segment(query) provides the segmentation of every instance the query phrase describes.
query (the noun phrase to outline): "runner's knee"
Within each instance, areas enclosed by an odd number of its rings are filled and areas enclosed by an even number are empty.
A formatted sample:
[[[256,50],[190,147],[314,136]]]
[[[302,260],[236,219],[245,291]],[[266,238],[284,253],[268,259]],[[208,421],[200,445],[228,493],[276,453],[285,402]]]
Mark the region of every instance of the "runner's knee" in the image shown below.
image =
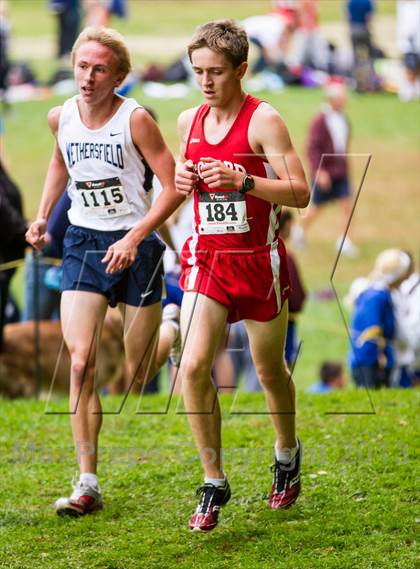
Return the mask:
[[[71,381],[73,386],[79,389],[83,388],[92,390],[93,386],[95,373],[95,364],[94,359],[87,356],[84,356],[75,352],[71,354]]]
[[[263,363],[256,366],[256,371],[259,379],[263,387],[268,388],[275,387],[275,386],[287,384],[291,378],[290,373],[285,363],[279,363],[271,365],[267,365],[267,363]]]
[[[140,362],[137,360],[127,360],[127,372],[131,383],[134,379],[138,383],[142,385],[151,379],[156,372],[156,370],[150,368],[150,361],[144,362]]]
[[[188,357],[185,362],[184,359],[181,362],[180,374],[183,380],[192,381],[197,382],[202,381],[208,382],[210,377],[211,371],[211,364],[204,360],[200,358]]]

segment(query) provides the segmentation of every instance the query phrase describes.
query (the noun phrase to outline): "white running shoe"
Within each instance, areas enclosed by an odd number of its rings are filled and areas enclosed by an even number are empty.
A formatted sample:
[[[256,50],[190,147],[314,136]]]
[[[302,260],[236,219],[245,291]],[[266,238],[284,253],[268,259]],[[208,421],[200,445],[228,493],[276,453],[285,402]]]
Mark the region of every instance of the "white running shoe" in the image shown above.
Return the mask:
[[[347,236],[343,242],[343,237],[339,237],[336,242],[336,250],[339,251],[341,246],[341,254],[346,257],[353,258],[357,257],[359,254],[359,250]]]
[[[165,306],[162,313],[162,322],[170,322],[174,326],[176,333],[175,340],[170,351],[169,357],[172,365],[178,367],[180,363],[181,357],[181,345],[180,322],[180,307],[176,304],[172,303]]]
[[[59,498],[55,504],[56,513],[61,516],[66,515],[76,517],[97,511],[103,508],[103,502],[101,493],[99,487],[93,487],[79,481],[73,486],[73,491],[70,497],[66,498]]]

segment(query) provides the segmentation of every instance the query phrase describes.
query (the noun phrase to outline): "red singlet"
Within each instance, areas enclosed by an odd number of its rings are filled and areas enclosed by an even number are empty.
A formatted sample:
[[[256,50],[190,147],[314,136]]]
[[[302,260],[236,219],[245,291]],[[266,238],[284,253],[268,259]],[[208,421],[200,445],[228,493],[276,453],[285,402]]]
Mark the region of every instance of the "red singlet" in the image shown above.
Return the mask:
[[[197,291],[216,300],[228,308],[228,321],[232,322],[246,318],[263,321],[270,320],[277,315],[283,302],[289,295],[290,289],[284,244],[278,236],[278,229],[281,206],[231,189],[210,189],[200,177],[194,196],[194,233],[185,243],[182,253],[183,274],[181,280],[181,285],[185,291]],[[205,140],[204,122],[210,108],[206,103],[200,106],[193,120],[187,142],[185,158],[193,161],[199,176],[203,157],[210,157],[222,161],[227,166],[240,172],[266,178],[278,178],[264,155],[255,154],[248,141],[249,123],[254,112],[262,101],[248,94],[236,118],[223,140],[214,145]]]

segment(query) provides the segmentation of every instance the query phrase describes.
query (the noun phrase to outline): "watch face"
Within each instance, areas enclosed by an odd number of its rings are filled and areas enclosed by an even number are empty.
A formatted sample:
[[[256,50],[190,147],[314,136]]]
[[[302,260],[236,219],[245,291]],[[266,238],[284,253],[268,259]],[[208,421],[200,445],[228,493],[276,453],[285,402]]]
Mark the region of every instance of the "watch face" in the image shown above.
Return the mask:
[[[255,183],[253,177],[249,175],[246,175],[243,181],[243,188],[245,192],[251,191],[255,187]]]

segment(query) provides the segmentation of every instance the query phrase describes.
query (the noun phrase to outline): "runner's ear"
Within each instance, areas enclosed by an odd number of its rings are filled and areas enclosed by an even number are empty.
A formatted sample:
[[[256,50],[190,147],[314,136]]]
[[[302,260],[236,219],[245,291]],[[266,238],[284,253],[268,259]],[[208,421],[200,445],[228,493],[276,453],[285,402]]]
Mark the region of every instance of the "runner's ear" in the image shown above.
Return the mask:
[[[243,62],[235,69],[236,73],[237,79],[242,80],[248,68],[248,64],[247,62]]]
[[[120,86],[124,79],[125,78],[123,74],[120,74],[116,77],[115,82],[115,86],[118,87]]]

